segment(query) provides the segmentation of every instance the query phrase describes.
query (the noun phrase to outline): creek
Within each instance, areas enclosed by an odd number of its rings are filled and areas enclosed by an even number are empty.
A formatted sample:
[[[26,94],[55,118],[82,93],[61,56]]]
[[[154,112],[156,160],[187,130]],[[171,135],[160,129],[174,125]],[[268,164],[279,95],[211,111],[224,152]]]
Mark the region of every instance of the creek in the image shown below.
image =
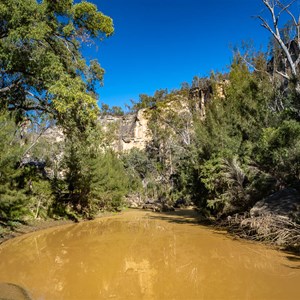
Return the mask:
[[[62,226],[24,235],[6,242],[0,245],[0,282],[9,282],[20,285],[29,291],[33,299],[41,300],[56,299],[66,300],[83,299],[252,299],[299,299],[300,269],[300,257],[277,251],[263,245],[246,241],[235,240],[220,232],[198,225],[191,210],[163,214],[137,210],[129,210],[120,214],[80,223]]]

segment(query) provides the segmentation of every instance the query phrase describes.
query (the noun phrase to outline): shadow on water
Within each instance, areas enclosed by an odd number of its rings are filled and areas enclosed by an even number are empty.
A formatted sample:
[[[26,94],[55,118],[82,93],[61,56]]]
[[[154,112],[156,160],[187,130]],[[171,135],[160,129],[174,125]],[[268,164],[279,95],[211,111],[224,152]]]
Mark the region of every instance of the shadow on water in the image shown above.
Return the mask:
[[[173,223],[182,224],[200,225],[201,220],[200,216],[196,210],[192,209],[178,209],[178,210],[167,212],[155,213],[155,215],[151,215],[147,217],[150,219],[155,220],[161,220]]]
[[[292,269],[298,269],[296,270],[300,269],[300,265],[296,266],[290,266],[284,265]]]
[[[300,262],[300,256],[296,256],[293,254],[289,254],[291,255],[286,256],[287,259],[294,262]]]
[[[210,222],[204,222],[199,213],[194,209],[178,209],[174,211],[166,212],[158,212],[153,215],[153,214],[146,216],[152,220],[161,220],[166,221],[171,223],[182,224],[197,225],[202,226],[206,226],[209,228],[214,229],[214,234],[219,234],[224,236],[227,232],[227,231],[220,228],[212,228]],[[294,262],[300,262],[300,256],[298,252],[294,251],[289,251],[283,250],[283,252],[288,253],[286,257],[289,261]],[[300,264],[295,266],[286,266],[293,269],[300,269]],[[232,240],[238,239],[235,235],[231,235]]]
[[[300,256],[297,254],[292,253],[294,252],[288,252],[288,255],[286,257],[289,261],[296,262],[300,262]],[[299,265],[293,266],[288,266],[289,268],[296,269],[300,269],[300,263]]]

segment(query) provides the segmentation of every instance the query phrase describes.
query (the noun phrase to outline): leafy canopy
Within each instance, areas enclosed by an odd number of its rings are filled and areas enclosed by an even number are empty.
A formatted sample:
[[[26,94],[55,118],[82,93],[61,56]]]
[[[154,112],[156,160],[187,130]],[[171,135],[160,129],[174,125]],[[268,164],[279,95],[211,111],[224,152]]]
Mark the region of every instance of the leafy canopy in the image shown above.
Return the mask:
[[[71,116],[67,113],[75,109],[79,118],[92,119],[96,117],[97,108],[95,92],[95,86],[97,82],[102,80],[104,72],[97,60],[86,61],[80,51],[83,44],[91,45],[97,39],[102,39],[113,34],[114,29],[112,19],[97,10],[96,5],[88,2],[82,2],[74,4],[72,0],[63,0],[59,1],[49,0],[40,1],[32,0],[1,0],[0,8],[0,108],[17,111],[19,118],[27,114],[47,115],[61,121]]]

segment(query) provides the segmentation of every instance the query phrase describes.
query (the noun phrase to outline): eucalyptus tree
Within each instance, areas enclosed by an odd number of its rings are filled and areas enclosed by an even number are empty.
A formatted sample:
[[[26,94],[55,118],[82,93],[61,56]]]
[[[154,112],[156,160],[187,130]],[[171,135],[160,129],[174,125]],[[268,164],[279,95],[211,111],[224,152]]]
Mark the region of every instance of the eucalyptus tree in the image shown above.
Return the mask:
[[[97,84],[102,83],[104,71],[97,60],[86,60],[82,52],[83,46],[93,46],[94,43],[112,35],[114,31],[112,19],[98,10],[95,4],[84,1],[75,3],[71,0],[0,0],[0,111],[11,111],[19,124],[24,124],[25,120],[33,120],[45,124],[52,120],[63,128],[66,140],[64,155],[67,162],[69,157],[74,158],[72,162],[66,163],[63,172],[67,174],[63,180],[62,188],[53,182],[53,191],[60,204],[62,200],[61,194],[66,198],[65,205],[71,205],[75,207],[81,204],[82,208],[80,212],[86,211],[92,204],[90,200],[91,188],[91,177],[95,178],[95,173],[91,165],[96,154],[89,142],[96,133],[95,126],[98,110],[96,92]]]
[[[97,106],[95,91],[96,82],[102,81],[104,71],[97,60],[85,61],[81,51],[84,44],[89,45],[113,34],[114,29],[112,19],[100,12],[94,4],[87,2],[73,3],[73,0],[44,0],[40,1],[34,0],[0,0],[0,104],[1,109],[16,111],[19,118],[37,115],[41,116],[45,115],[62,123],[76,113],[77,117],[88,120],[96,118]]]

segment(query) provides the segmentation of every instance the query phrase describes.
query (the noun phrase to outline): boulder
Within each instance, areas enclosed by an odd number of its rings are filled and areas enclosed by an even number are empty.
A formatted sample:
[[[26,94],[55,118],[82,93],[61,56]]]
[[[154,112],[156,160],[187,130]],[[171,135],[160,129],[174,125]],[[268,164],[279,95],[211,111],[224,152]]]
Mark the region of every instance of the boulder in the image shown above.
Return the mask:
[[[27,291],[22,287],[18,285],[11,283],[0,283],[0,299],[11,300],[30,300],[32,299]]]
[[[260,201],[258,201],[250,211],[250,216],[253,217],[270,215],[270,214],[288,218],[295,220],[300,220],[300,193],[296,189],[292,188],[286,188],[271,195]]]
[[[162,204],[160,202],[156,202],[150,203],[148,200],[143,206],[142,208],[147,210],[151,210],[155,212],[161,212],[162,210]]]
[[[141,208],[143,206],[144,202],[143,198],[139,195],[137,194],[133,194],[129,196],[126,199],[126,205],[130,208]]]

